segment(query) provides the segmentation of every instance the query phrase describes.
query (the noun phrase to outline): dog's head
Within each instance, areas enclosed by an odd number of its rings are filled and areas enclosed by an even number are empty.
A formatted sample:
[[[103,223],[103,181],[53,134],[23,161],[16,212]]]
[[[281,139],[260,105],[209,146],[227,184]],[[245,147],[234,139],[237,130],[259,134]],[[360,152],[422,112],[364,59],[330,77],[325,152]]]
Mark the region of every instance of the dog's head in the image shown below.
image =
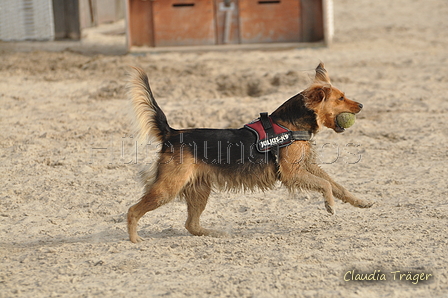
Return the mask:
[[[330,79],[323,63],[320,63],[317,67],[313,84],[303,92],[305,99],[306,106],[314,111],[316,114],[319,127],[325,126],[332,129],[338,133],[342,133],[345,129],[338,126],[336,119],[337,115],[344,112],[354,113],[355,114],[360,112],[363,106],[363,105],[358,102],[348,99],[343,92],[331,85]]]

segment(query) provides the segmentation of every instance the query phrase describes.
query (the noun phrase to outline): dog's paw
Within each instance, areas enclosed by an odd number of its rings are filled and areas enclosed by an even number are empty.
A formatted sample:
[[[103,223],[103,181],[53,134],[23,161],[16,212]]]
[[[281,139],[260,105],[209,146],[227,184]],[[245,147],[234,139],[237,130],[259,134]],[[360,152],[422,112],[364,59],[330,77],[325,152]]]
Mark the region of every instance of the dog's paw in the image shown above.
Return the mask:
[[[374,204],[374,202],[363,201],[359,200],[357,204],[357,207],[360,208],[369,208],[373,206]]]
[[[325,207],[328,213],[331,213],[329,214],[334,215],[335,213],[334,207],[329,204],[329,203],[325,201]]]
[[[141,237],[137,235],[133,235],[135,236],[130,236],[130,238],[129,238],[132,243],[138,243],[143,241],[145,240]]]
[[[198,236],[209,236],[218,238],[222,238],[230,236],[225,232],[211,229],[199,228],[201,229],[191,229],[191,228],[187,230],[193,235]]]

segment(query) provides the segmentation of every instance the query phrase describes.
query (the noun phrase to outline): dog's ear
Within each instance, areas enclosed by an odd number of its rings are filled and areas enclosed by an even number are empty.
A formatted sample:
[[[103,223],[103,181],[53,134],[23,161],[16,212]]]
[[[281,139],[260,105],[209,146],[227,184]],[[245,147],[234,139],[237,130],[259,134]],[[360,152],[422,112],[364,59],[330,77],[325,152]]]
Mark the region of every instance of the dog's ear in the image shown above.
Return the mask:
[[[326,86],[322,86],[321,91],[322,96],[322,100],[326,100],[326,99],[330,98],[332,91],[332,90],[331,86],[325,85]]]
[[[331,96],[331,94],[332,90],[330,86],[326,86],[326,85],[323,86],[319,84],[320,85],[314,86],[306,90],[306,97],[308,102],[316,104],[326,100],[327,99]]]
[[[316,72],[314,83],[327,84],[331,84],[330,79],[326,70],[324,67],[324,66],[323,62],[320,62],[318,66],[317,66],[315,70]]]
[[[316,72],[313,84],[306,91],[306,97],[308,102],[316,104],[326,100],[331,96],[332,90],[330,79],[326,70],[323,63],[321,61],[315,70]]]

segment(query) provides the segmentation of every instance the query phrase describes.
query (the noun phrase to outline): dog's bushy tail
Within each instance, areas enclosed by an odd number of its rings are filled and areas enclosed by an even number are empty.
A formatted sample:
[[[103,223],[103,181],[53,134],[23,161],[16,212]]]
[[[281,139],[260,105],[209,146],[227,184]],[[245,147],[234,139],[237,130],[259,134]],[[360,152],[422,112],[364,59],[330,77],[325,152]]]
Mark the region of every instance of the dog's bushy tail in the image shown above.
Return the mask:
[[[158,142],[162,142],[166,141],[170,134],[171,130],[164,113],[160,108],[155,100],[149,85],[147,74],[141,69],[133,66],[128,84],[128,95],[131,101],[136,126],[139,138],[144,138],[148,137],[152,139],[156,139]]]

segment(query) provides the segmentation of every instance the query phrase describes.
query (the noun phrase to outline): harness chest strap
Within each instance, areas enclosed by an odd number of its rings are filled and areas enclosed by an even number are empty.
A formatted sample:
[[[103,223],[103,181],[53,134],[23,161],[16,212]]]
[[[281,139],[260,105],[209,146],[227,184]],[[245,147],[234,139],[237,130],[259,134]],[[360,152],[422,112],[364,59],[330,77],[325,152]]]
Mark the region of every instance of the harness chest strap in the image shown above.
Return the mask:
[[[308,141],[312,139],[313,135],[313,134],[307,131],[291,131],[292,139],[296,141]]]

